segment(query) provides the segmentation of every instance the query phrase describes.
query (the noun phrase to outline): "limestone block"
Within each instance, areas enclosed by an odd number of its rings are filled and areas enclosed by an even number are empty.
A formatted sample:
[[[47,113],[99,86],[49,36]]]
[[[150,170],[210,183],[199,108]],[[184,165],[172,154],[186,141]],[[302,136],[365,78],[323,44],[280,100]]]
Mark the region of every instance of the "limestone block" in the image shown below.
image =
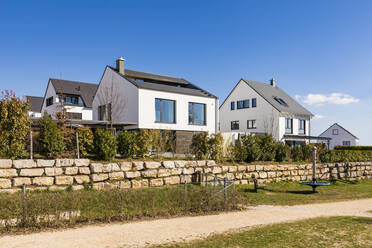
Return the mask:
[[[108,175],[107,173],[103,173],[99,174],[92,174],[91,177],[92,181],[95,182],[103,181],[107,180],[109,176]]]
[[[226,176],[227,180],[234,180],[235,179],[235,175],[232,173],[226,173],[225,178]]]
[[[6,168],[11,168],[12,166],[12,160],[8,159],[0,159],[0,167],[1,169]]]
[[[46,176],[55,176],[62,175],[63,173],[63,169],[59,167],[52,167],[50,168],[48,167],[44,169],[45,171]]]
[[[74,159],[56,159],[56,167],[64,167],[73,166],[74,164]]]
[[[264,171],[271,171],[272,169],[272,165],[264,165]]]
[[[283,175],[287,177],[288,176],[290,175],[290,171],[283,171]]]
[[[238,179],[239,180],[243,178],[243,173],[235,173],[235,179]]]
[[[78,170],[79,174],[89,175],[90,174],[90,170],[89,167],[79,167]]]
[[[229,172],[231,173],[232,172],[236,172],[237,170],[237,166],[229,166]]]
[[[53,167],[55,164],[55,160],[51,160],[37,159],[37,167]]]
[[[165,185],[175,185],[180,183],[180,177],[178,176],[171,176],[173,177],[168,177],[164,178],[164,181]]]
[[[164,168],[172,169],[175,168],[175,162],[173,161],[163,161],[162,164]]]
[[[118,187],[120,189],[126,189],[131,188],[131,182],[129,181],[120,181]]]
[[[140,177],[141,175],[142,174],[138,171],[128,171],[126,172],[125,173],[125,178],[131,179],[132,178]]]
[[[17,170],[15,169],[0,169],[0,177],[4,178],[4,177],[8,178],[6,177],[16,177],[17,175]]]
[[[146,170],[141,172],[142,176],[142,177],[147,178],[156,178],[158,173],[159,172],[155,169],[149,169],[151,170]]]
[[[259,178],[262,179],[266,179],[267,177],[267,172],[260,171],[259,174]]]
[[[192,179],[192,176],[190,175],[181,175],[180,178],[181,185],[182,184],[186,182],[187,183],[191,183]]]
[[[208,169],[211,170],[211,168],[195,167],[197,168],[194,168],[195,173],[196,172],[200,172],[203,173],[204,169]]]
[[[202,166],[206,166],[206,161],[204,160],[198,160],[200,161],[196,161],[197,166],[202,167]]]
[[[150,186],[152,187],[156,187],[163,186],[164,184],[163,179],[161,178],[157,178],[155,179],[150,179]]]
[[[69,185],[73,184],[73,179],[75,179],[71,176],[56,176],[55,179],[55,184],[58,185]]]
[[[22,160],[13,160],[13,167],[17,169],[28,168],[35,168],[36,166],[36,164],[34,160],[30,159],[26,159]]]
[[[42,176],[44,172],[44,169],[40,168],[36,168],[34,169],[21,169],[20,174],[20,176],[32,176],[30,177],[38,176]]]
[[[166,177],[170,176],[170,170],[168,169],[159,169],[158,172],[158,177]]]
[[[92,173],[102,173],[103,171],[103,164],[99,163],[91,163],[90,165],[90,169]]]
[[[173,168],[175,169],[171,169],[170,173],[172,174],[170,175],[178,175],[182,174],[183,169],[181,168]]]
[[[73,191],[83,190],[84,188],[84,186],[82,185],[73,185],[72,188]]]
[[[131,186],[133,189],[144,188],[149,186],[148,180],[147,179],[143,179],[141,180],[132,180],[131,182]]]
[[[276,176],[276,172],[269,171],[270,172],[267,172],[268,179],[269,178],[275,178]]]
[[[65,170],[65,174],[68,175],[74,175],[78,174],[78,167],[66,167]]]
[[[206,167],[208,168],[204,168],[203,171],[205,173],[211,173],[212,172],[212,168],[210,167]]]
[[[78,176],[74,176],[74,179],[77,184],[82,184],[91,182],[90,181],[90,177],[87,175],[76,175]]]
[[[124,178],[124,172],[120,171],[115,171],[117,172],[113,172],[109,173],[109,179],[112,180],[119,180]]]
[[[186,161],[185,167],[197,167],[198,166],[197,161]]]
[[[36,177],[32,179],[32,183],[35,185],[42,186],[49,186],[54,184],[54,178],[52,177]]]
[[[254,172],[256,170],[256,166],[254,165],[248,165],[247,167],[247,171],[250,172]]]
[[[264,170],[264,166],[262,165],[255,165],[256,169],[256,171],[263,171]]]
[[[222,166],[222,172],[228,172],[229,168],[228,166]]]
[[[185,175],[190,175],[194,173],[194,168],[184,168],[182,173]]]
[[[22,184],[29,185],[31,184],[31,179],[27,177],[17,177],[19,178],[15,178],[11,179],[13,180],[13,186],[16,187],[24,185]]]
[[[298,175],[298,171],[297,170],[294,170],[290,171],[290,174],[293,176],[297,176]]]
[[[66,190],[68,186],[54,185],[51,186],[47,188],[51,191],[61,191]]]
[[[299,173],[297,174],[301,176],[305,174],[305,171],[303,170],[299,170],[298,172]]]
[[[277,177],[280,177],[284,174],[282,173],[284,172],[280,171],[275,172],[277,173]]]
[[[175,161],[175,167],[177,168],[181,168],[185,167],[186,163],[186,161],[180,160],[179,161]]]
[[[213,174],[217,174],[222,173],[222,168],[217,166],[215,166],[214,168],[213,166],[212,172]]]
[[[145,164],[145,168],[148,169],[156,169],[160,167],[161,167],[161,163],[159,162],[150,162],[146,161]]]
[[[120,166],[116,163],[112,163],[108,164],[104,164],[103,167],[103,172],[116,172],[121,170]]]
[[[237,170],[240,172],[246,171],[247,167],[247,166],[242,165],[238,165]]]
[[[133,161],[132,166],[133,164],[133,170],[143,170],[144,168],[144,162],[142,161]]]
[[[216,162],[213,160],[208,160],[206,161],[207,165],[207,166],[211,167],[216,166]]]
[[[119,164],[122,171],[130,171],[132,168],[132,162],[120,162]]]
[[[245,185],[249,184],[248,183],[248,180],[244,179],[242,180],[240,180],[240,184]]]
[[[80,167],[85,167],[89,166],[90,162],[90,160],[88,159],[74,159],[74,162],[75,166]]]

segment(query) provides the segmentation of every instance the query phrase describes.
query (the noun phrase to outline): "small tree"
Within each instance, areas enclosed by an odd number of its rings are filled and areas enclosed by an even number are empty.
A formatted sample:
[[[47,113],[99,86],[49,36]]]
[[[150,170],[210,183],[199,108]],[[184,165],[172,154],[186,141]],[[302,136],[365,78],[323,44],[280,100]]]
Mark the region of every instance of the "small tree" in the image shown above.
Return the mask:
[[[192,138],[191,148],[192,152],[195,156],[198,159],[202,159],[206,157],[208,153],[208,133],[206,132],[199,132],[201,133],[194,134]]]
[[[261,150],[260,160],[265,161],[272,161],[275,159],[276,147],[276,143],[272,136],[273,135],[266,135],[262,136],[256,136],[258,140],[257,140],[259,147]]]
[[[261,155],[261,150],[260,146],[258,142],[258,138],[257,136],[249,135],[245,135],[241,137],[244,148],[245,146],[246,157],[245,161],[250,162],[251,162],[255,161],[259,159]]]
[[[223,136],[219,133],[217,134],[212,134],[208,141],[208,148],[209,158],[210,158],[219,162],[220,161],[222,161],[223,157]]]
[[[87,155],[93,151],[94,145],[93,147],[94,142],[94,138],[92,130],[88,127],[80,127],[76,129],[77,134],[78,132],[79,148],[80,152],[83,157],[87,156]]]
[[[148,154],[151,143],[151,133],[147,130],[142,130],[138,132],[136,136],[136,144],[137,148],[136,151],[136,155],[139,157],[144,157],[147,152]]]
[[[94,134],[94,147],[95,153],[98,159],[108,161],[112,160],[115,156],[117,151],[117,141],[115,136],[112,131],[113,130],[109,130],[97,129]]]
[[[288,154],[289,147],[285,144],[281,142],[277,142],[276,147],[276,151],[275,160],[278,162],[282,162],[287,158]]]
[[[137,135],[135,131],[130,131],[124,130],[126,131],[119,131],[118,134],[118,150],[119,154],[125,157],[134,157],[136,154],[137,148],[136,141],[136,137]]]
[[[14,159],[20,156],[25,148],[26,144],[25,140],[29,132],[31,121],[28,115],[29,103],[20,100],[13,92],[6,91],[2,93],[0,101],[0,156]]]
[[[40,133],[40,139],[39,141],[42,153],[49,157],[53,157],[61,155],[65,149],[64,137],[63,133],[57,124],[52,118],[50,115],[45,112],[43,117],[39,119]]]
[[[233,157],[235,161],[246,161],[247,159],[248,154],[247,150],[247,146],[244,145],[241,139],[235,141],[232,151]]]

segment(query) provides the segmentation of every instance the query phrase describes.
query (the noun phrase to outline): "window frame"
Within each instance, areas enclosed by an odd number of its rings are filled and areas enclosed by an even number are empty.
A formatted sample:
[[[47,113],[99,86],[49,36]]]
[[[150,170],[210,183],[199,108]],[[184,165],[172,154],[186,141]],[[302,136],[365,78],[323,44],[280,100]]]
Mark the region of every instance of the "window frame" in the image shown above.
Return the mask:
[[[254,120],[247,120],[247,129],[257,129],[256,122],[257,124],[256,119],[252,119]],[[253,125],[250,125],[251,124]]]
[[[332,129],[332,135],[339,135],[339,129]],[[335,131],[336,131],[336,132],[335,133]]]
[[[46,107],[48,107],[52,105],[53,105],[54,101],[54,97],[52,96],[46,99]]]
[[[193,102],[188,102],[188,125],[189,125],[206,126],[207,124],[207,104],[203,103]],[[192,105],[192,114],[194,117],[194,104],[196,104],[203,105],[204,107],[204,115],[203,120],[204,118],[203,124],[199,124],[190,122],[190,111],[189,107],[191,103]],[[194,119],[193,117],[192,119]]]
[[[176,124],[176,100],[161,98],[155,98],[155,123],[161,123],[172,124]],[[161,102],[164,101],[169,101],[173,102],[173,120],[174,118],[173,122],[169,122],[163,121],[161,119],[162,106]],[[160,120],[159,122],[156,118],[156,114],[157,110],[156,109],[156,101],[159,100],[160,102],[160,106],[159,104],[160,110]]]
[[[288,118],[290,117],[286,118],[285,119],[285,133],[288,134],[293,134],[293,118]],[[290,123],[290,128],[288,124]]]
[[[239,130],[240,128],[239,124],[239,120],[235,121],[231,121],[231,130]],[[237,129],[236,127],[237,124]]]
[[[74,112],[67,112],[66,115],[67,115],[67,119],[76,120],[82,120],[82,113]],[[78,116],[78,118],[73,118],[74,116]]]
[[[235,101],[231,101],[230,106],[230,110],[235,110]]]
[[[299,119],[299,127],[298,125],[299,134],[306,134],[306,120],[304,119]],[[303,123],[303,129],[301,126]]]
[[[252,98],[251,102],[252,100],[252,108],[256,108],[257,106],[257,98]]]
[[[241,100],[237,101],[237,109],[245,109],[250,108],[250,103],[249,99],[244,99],[246,100]],[[247,105],[244,104],[247,103]],[[241,103],[241,107],[240,105]]]
[[[342,144],[343,142],[343,146],[351,146],[351,141],[343,141]]]

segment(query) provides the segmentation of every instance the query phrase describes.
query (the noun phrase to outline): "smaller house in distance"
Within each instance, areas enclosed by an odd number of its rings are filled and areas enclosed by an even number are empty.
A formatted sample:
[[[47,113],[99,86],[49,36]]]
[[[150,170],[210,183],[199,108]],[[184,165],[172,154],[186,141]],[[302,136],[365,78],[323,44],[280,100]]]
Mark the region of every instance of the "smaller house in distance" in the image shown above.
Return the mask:
[[[29,102],[30,106],[29,116],[32,118],[39,118],[43,115],[41,115],[41,110],[43,102],[44,97],[30,96],[25,96],[25,100]]]
[[[98,86],[97,84],[86,83],[82,82],[73,81],[58,79],[50,78],[48,83],[41,109],[41,114],[45,114],[43,113],[46,112],[56,119],[56,113],[61,112],[63,106],[66,110],[67,114],[67,118],[71,120],[93,120],[92,107],[92,102]]]
[[[329,149],[334,149],[335,146],[358,146],[359,144],[359,138],[354,135],[350,132],[337,123],[336,123],[332,125],[326,130],[323,133],[319,135],[319,137],[330,138],[332,139],[329,142]]]

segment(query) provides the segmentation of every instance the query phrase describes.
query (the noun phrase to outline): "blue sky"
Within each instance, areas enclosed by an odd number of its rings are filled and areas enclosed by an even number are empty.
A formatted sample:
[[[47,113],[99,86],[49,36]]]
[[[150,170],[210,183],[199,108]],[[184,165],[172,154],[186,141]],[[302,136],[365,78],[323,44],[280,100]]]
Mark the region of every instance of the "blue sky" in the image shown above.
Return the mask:
[[[126,68],[182,77],[219,96],[221,103],[240,78],[268,82],[271,77],[275,77],[279,86],[302,103],[318,117],[312,121],[312,134],[317,135],[336,121],[360,138],[363,145],[372,145],[372,17],[372,1],[312,0],[274,1],[153,1],[0,1],[0,90],[12,89],[19,95],[43,95],[49,77],[98,83],[106,64],[113,65],[117,57],[122,56],[126,59]]]

